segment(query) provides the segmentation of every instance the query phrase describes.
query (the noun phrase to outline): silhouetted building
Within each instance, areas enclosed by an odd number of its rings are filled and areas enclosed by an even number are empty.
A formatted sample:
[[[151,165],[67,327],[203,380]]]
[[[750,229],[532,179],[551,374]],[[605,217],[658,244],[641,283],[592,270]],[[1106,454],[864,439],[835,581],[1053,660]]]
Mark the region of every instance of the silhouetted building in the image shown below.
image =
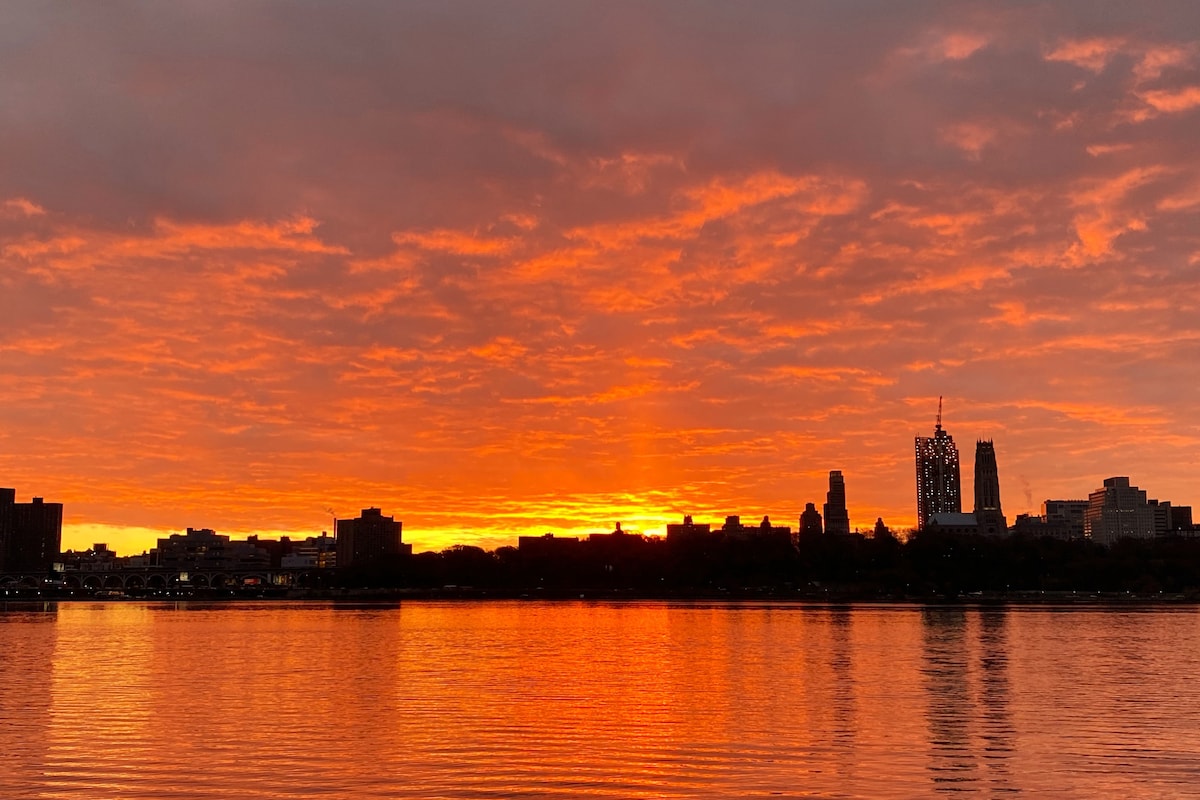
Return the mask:
[[[1082,500],[1045,500],[1042,505],[1042,512],[1040,516],[1025,514],[1017,515],[1011,531],[1015,534],[1029,538],[1050,538],[1067,541],[1084,538],[1084,517],[1089,502]]]
[[[1085,537],[1085,515],[1090,502],[1086,500],[1054,500],[1046,499],[1042,506],[1042,518],[1048,527],[1046,534],[1054,538],[1069,539],[1080,539]]]
[[[851,532],[846,505],[846,494],[844,478],[840,470],[834,470],[829,472],[829,488],[827,492],[827,500],[824,506],[824,524],[826,533],[847,535]]]
[[[63,506],[57,503],[45,503],[42,497],[34,497],[30,503],[15,503],[15,489],[2,488],[0,492],[0,570],[15,572],[50,572],[60,553]]]
[[[878,517],[873,532],[873,538],[880,539],[894,538],[889,528],[885,524],[882,517]]]
[[[1176,506],[1168,501],[1159,501],[1152,499],[1148,501],[1152,508],[1156,536],[1165,536],[1186,535],[1192,533],[1192,510],[1190,506]]]
[[[1168,520],[1168,532],[1172,534],[1190,534],[1194,532],[1195,527],[1193,517],[1193,511],[1191,506],[1170,506]]]
[[[760,524],[756,526],[741,524],[739,515],[729,515],[719,532],[733,539],[745,539],[753,537],[784,537],[791,543],[791,528],[787,526],[774,526],[770,521],[768,516],[764,516]]]
[[[621,522],[615,522],[613,531],[605,533],[597,533],[589,534],[588,538],[588,542],[600,544],[606,544],[610,542],[615,542],[619,543],[624,540],[635,537],[639,539],[644,538],[639,534],[631,534],[623,530]]]
[[[952,437],[943,430],[941,423],[941,400],[939,397],[939,408],[934,437],[915,437],[915,449],[918,529],[924,529],[934,514],[961,513],[961,499],[959,455]]]
[[[1131,485],[1128,477],[1121,476],[1104,479],[1102,488],[1090,494],[1088,507],[1085,516],[1085,535],[1092,540],[1101,544],[1110,545],[1122,538],[1151,538],[1155,536],[1155,516],[1153,508],[1147,500],[1146,492]]]
[[[402,522],[394,520],[393,516],[383,516],[379,508],[362,509],[359,519],[336,520],[337,562],[339,567],[361,565],[411,554],[412,546],[402,543]]]
[[[801,515],[799,519],[799,537],[804,538],[817,537],[823,534],[822,516],[820,512],[816,510],[815,504],[810,502],[806,504],[805,510]]]
[[[973,535],[979,533],[979,527],[975,515],[958,512],[943,512],[932,514],[922,529],[924,531],[934,531],[957,535]]]
[[[980,535],[1007,535],[1007,521],[1001,508],[997,460],[993,440],[978,440],[976,445],[974,482],[975,496],[974,512]]]
[[[674,523],[666,525],[666,537],[669,542],[689,540],[711,536],[711,525],[707,523],[694,523],[692,516],[688,515],[684,517],[683,523]]]
[[[14,522],[15,489],[7,488],[0,488],[0,570],[8,569],[8,548]]]
[[[257,569],[264,570],[271,569],[271,554],[256,541],[247,540],[231,541],[229,536],[217,534],[213,529],[197,529],[188,527],[184,534],[172,534],[166,538],[159,538],[151,554],[154,565],[168,570],[183,572],[241,571]]]
[[[519,536],[518,541],[518,551],[522,556],[538,558],[552,558],[571,554],[577,552],[580,542],[577,537],[558,537],[551,533],[547,533],[542,536]]]
[[[96,543],[87,551],[76,551],[70,550],[62,553],[59,559],[67,571],[90,572],[107,572],[117,567],[118,561],[116,553],[107,547],[106,543]]]

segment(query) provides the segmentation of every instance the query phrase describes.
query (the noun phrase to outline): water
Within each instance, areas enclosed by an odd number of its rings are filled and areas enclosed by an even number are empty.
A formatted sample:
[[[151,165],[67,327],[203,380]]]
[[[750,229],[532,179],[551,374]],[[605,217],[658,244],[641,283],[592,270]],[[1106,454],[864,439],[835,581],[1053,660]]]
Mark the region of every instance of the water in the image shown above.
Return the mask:
[[[0,798],[161,798],[861,798],[972,797],[1200,797],[1200,611],[1189,609],[994,609],[794,605],[458,603],[406,602],[402,606],[349,608],[299,604],[72,604],[0,611]]]

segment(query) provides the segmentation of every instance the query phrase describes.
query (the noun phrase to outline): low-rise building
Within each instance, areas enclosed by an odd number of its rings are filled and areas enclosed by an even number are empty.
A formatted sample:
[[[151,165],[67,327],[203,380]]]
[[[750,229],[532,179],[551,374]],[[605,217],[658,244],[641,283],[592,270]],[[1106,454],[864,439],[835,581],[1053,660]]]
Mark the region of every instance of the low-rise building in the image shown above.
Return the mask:
[[[1101,488],[1089,495],[1088,507],[1085,514],[1085,536],[1100,544],[1110,545],[1122,538],[1152,538],[1156,535],[1154,510],[1148,501],[1146,492],[1131,484],[1127,476],[1118,476],[1105,479]]]

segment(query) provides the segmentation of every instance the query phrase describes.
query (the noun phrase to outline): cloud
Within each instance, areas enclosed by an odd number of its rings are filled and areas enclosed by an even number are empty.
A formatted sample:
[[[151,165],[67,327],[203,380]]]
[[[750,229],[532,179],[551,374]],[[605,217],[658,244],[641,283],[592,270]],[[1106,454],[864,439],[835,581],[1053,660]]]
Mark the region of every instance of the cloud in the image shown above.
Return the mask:
[[[1167,113],[1175,113],[1189,110],[1200,105],[1200,86],[1188,86],[1176,89],[1150,90],[1137,93],[1139,97],[1157,111]]]
[[[994,433],[1004,476],[1025,475],[1036,497],[1089,492],[1107,474],[1132,474],[1159,496],[1190,503],[1200,408],[1179,383],[1200,356],[1200,236],[1190,218],[1198,199],[1193,136],[1199,19],[1191,4],[1162,4],[1156,12],[1081,4],[993,9],[961,3],[771,4],[748,14],[722,4],[446,4],[414,6],[163,6],[132,17],[80,8],[58,15],[32,4],[7,14],[5,32],[24,44],[0,49],[0,395],[0,468],[18,488],[67,502],[73,537],[106,536],[134,547],[153,533],[203,525],[236,535],[257,531],[317,532],[329,526],[324,510],[384,506],[419,547],[463,542],[510,543],[517,532],[588,532],[615,521],[652,532],[686,512],[712,519],[736,512],[788,519],[822,495],[829,468],[846,472],[854,523],[912,524],[911,436],[930,429],[938,395],[948,397],[946,425],[961,438]]]
[[[11,198],[3,202],[2,208],[5,215],[12,216],[21,216],[28,217],[45,215],[45,209],[25,198]]]

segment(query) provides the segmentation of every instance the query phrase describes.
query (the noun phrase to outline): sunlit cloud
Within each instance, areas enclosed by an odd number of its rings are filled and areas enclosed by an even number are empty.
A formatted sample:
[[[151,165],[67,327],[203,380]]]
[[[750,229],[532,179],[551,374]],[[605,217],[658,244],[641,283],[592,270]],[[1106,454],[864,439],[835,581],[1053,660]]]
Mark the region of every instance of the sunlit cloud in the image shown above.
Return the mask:
[[[4,201],[0,208],[0,213],[6,216],[19,216],[28,217],[45,215],[45,209],[25,198],[11,198]]]
[[[830,468],[846,473],[853,525],[913,524],[912,436],[930,431],[940,395],[969,469],[972,436],[995,438],[1009,517],[1055,495],[1084,496],[1110,474],[1130,474],[1159,497],[1192,503],[1200,440],[1200,404],[1182,387],[1200,355],[1200,235],[1192,222],[1200,194],[1192,140],[1200,65],[1191,18],[1168,9],[1134,23],[1121,9],[871,5],[870,14],[838,3],[763,7],[733,23],[717,7],[552,5],[521,15],[512,7],[290,8],[265,32],[259,14],[233,5],[196,18],[168,5],[154,10],[161,42],[115,18],[19,12],[46,32],[0,73],[5,171],[0,216],[0,483],[67,503],[69,547],[102,541],[133,552],[187,526],[235,535],[312,535],[370,505],[397,516],[418,549],[462,542],[499,547],[523,533],[589,533],[613,526],[655,534],[686,513],[707,521],[734,514],[794,524],[805,502],[822,502]],[[357,42],[353,60],[324,45],[332,29]],[[163,97],[130,91],[144,74],[163,75]],[[63,77],[89,69],[87,86]]]
[[[1101,72],[1112,59],[1124,51],[1127,45],[1126,37],[1097,37],[1082,39],[1068,39],[1060,41],[1045,53],[1045,58],[1050,61],[1065,62],[1095,73]]]
[[[1200,105],[1200,86],[1189,86],[1176,89],[1150,90],[1139,92],[1138,96],[1157,111],[1168,113],[1175,113],[1189,110]]]

